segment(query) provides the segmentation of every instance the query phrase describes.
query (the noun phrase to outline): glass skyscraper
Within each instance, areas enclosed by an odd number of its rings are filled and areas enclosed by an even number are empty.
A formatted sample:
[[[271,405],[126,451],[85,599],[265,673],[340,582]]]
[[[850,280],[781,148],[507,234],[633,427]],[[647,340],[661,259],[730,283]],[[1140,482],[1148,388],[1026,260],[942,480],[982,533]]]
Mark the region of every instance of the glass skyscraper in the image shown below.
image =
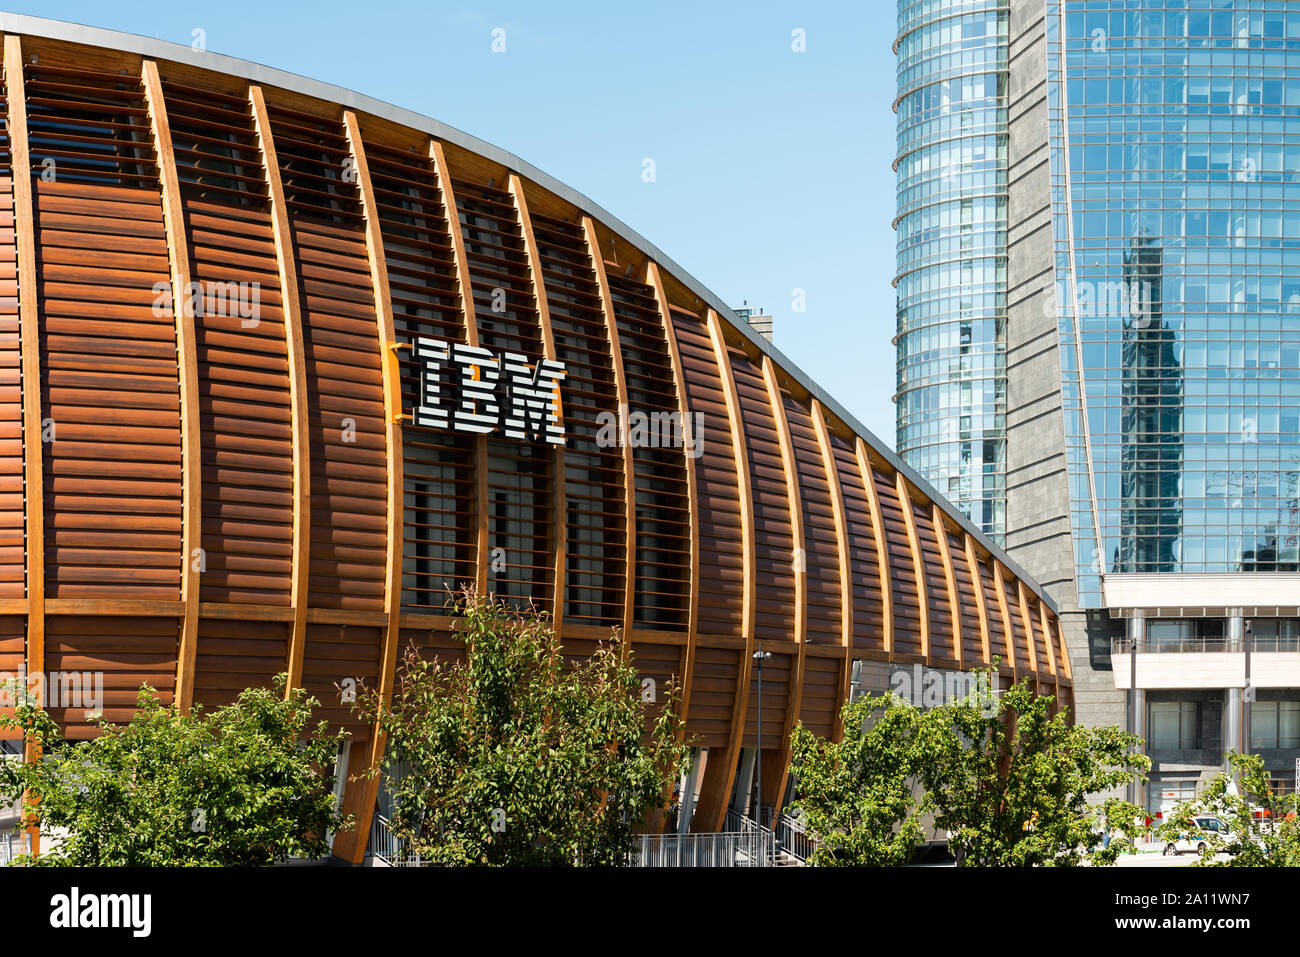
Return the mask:
[[[1009,554],[1049,589],[1061,608],[1082,721],[1126,725],[1145,737],[1154,764],[1150,791],[1132,794],[1153,808],[1189,796],[1233,748],[1261,753],[1280,787],[1292,787],[1300,747],[1300,0],[1020,0],[915,3],[899,0],[899,449],[943,491],[960,472],[965,422],[963,377],[992,384],[990,405],[1004,512],[994,511]],[[967,360],[960,350],[967,308],[988,294],[989,362]],[[969,140],[980,116],[987,118],[989,180],[979,180]],[[945,210],[986,202],[996,211],[971,230]],[[994,76],[986,102],[964,84],[976,76]]]
[[[897,449],[901,455],[996,541],[1001,542],[1004,526],[1007,167],[1006,105],[1008,9],[999,0],[901,0],[898,13],[897,160]]]
[[[1167,1],[1135,3],[1056,2],[1048,22],[1056,263],[1063,349],[1078,362],[1069,384],[1067,423],[1081,604],[1101,605],[1099,573],[1296,571],[1300,464],[1300,122],[1300,3]]]

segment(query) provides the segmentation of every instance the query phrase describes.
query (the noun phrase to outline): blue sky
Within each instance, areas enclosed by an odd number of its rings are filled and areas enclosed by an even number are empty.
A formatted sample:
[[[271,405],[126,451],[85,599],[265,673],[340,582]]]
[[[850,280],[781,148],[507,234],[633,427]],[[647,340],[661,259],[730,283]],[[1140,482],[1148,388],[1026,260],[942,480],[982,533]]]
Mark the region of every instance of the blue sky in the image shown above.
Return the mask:
[[[243,2],[20,3],[10,1],[11,10],[186,43],[201,29],[208,49],[331,82],[428,115],[515,153],[596,201],[650,240],[733,306],[745,300],[775,315],[775,344],[887,444],[894,445],[893,235],[894,3],[887,0],[809,3],[540,3],[318,2],[287,5]],[[505,29],[505,53],[492,52],[492,31]],[[642,162],[655,160],[656,182],[642,181]],[[806,53],[791,50],[794,30],[804,30]],[[806,292],[806,312],[793,312],[795,289]]]

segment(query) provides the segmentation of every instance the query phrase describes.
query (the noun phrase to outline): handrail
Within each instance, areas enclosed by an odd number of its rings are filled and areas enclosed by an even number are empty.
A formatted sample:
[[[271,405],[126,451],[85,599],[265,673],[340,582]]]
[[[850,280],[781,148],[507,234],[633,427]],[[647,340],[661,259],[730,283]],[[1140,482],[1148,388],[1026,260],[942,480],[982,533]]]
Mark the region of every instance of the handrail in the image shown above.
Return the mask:
[[[381,866],[396,867],[418,867],[424,864],[419,855],[408,851],[405,842],[392,833],[389,820],[381,814],[375,813],[372,818],[369,848],[369,852],[375,862],[380,862]]]
[[[31,849],[31,840],[30,835],[25,833],[21,834],[11,832],[5,834],[3,839],[0,843],[0,866],[10,866],[15,857],[24,854],[29,854]]]
[[[670,834],[642,834],[638,848],[633,853],[629,865],[641,867],[746,867],[769,866],[774,858],[774,842],[771,832],[750,822],[752,826],[742,830],[716,833]]]
[[[777,848],[801,863],[806,863],[816,848],[816,843],[808,834],[804,823],[782,812],[778,817],[775,828]]]
[[[1145,639],[1137,644],[1138,654],[1161,653],[1243,653],[1248,645],[1252,653],[1300,653],[1300,637],[1285,637],[1253,636],[1249,638],[1193,638]],[[1112,655],[1128,655],[1134,643],[1127,638],[1113,638],[1112,643]]]

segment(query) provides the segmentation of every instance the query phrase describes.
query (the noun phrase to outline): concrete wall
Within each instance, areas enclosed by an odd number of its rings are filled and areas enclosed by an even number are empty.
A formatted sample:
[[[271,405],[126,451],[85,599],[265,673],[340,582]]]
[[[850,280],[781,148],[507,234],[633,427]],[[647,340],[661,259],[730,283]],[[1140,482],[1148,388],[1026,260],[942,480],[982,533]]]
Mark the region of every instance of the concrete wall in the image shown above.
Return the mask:
[[[1074,576],[1054,289],[1046,69],[1045,6],[1042,0],[1012,0],[1010,21],[1007,396],[1007,551],[1057,602],[1073,673],[1077,718],[1086,724],[1124,724],[1125,705],[1109,670],[1095,670],[1092,663],[1106,661],[1096,650],[1106,646],[1103,633],[1094,636],[1095,647],[1090,655],[1088,616],[1078,610]],[[1109,623],[1095,615],[1094,631],[1104,632]]]

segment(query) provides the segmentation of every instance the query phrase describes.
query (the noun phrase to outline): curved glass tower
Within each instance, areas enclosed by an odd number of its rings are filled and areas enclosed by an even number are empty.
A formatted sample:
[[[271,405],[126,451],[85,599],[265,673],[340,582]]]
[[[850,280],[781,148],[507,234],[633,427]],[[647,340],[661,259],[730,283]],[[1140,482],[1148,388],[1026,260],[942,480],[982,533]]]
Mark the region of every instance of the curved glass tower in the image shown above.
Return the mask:
[[[999,543],[1005,531],[1005,400],[1007,181],[1007,79],[1008,13],[1006,0],[899,0],[897,53],[897,277],[897,452]]]

